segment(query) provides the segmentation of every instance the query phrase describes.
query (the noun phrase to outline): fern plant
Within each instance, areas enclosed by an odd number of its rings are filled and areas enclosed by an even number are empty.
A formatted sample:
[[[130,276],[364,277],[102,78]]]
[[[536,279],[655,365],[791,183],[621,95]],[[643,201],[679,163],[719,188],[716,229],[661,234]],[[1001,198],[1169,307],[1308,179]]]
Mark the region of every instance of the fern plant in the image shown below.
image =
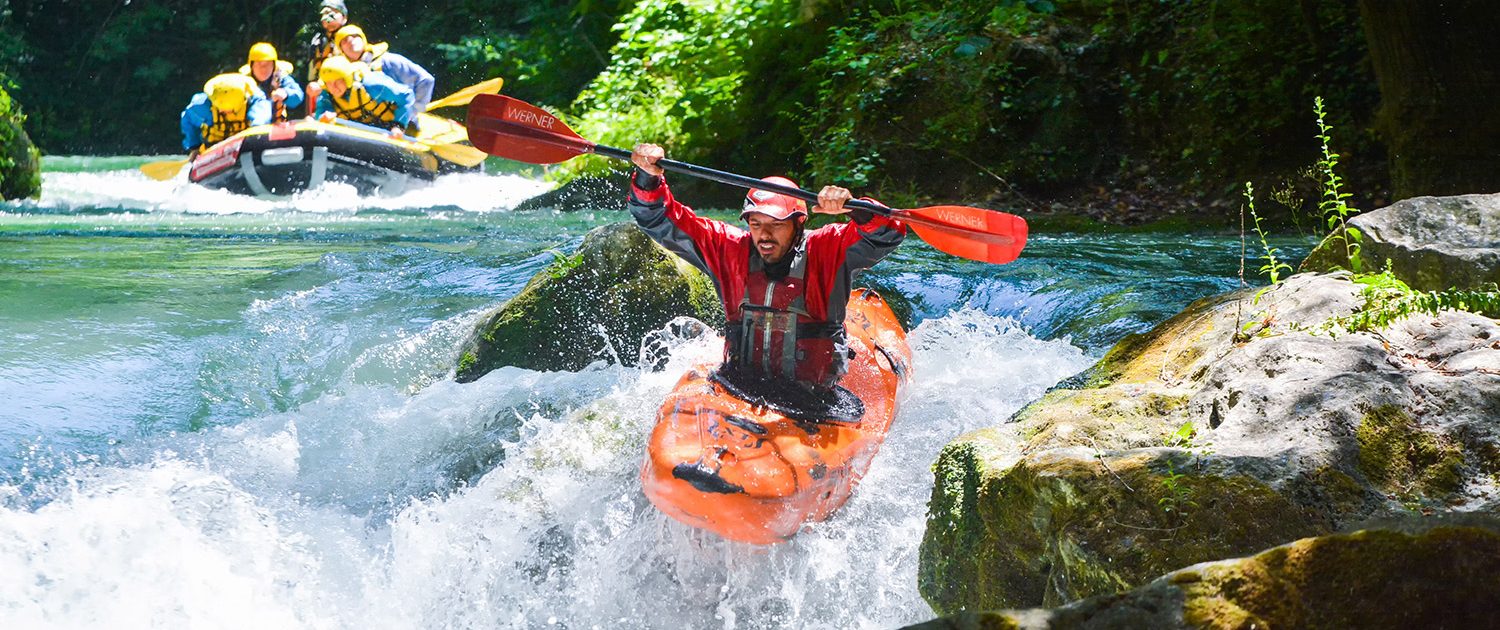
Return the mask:
[[[1280,283],[1281,272],[1289,272],[1293,270],[1290,265],[1278,259],[1277,254],[1279,250],[1269,244],[1267,235],[1261,224],[1261,218],[1258,214],[1255,207],[1254,191],[1252,183],[1247,181],[1245,185],[1245,196],[1248,209],[1253,219],[1253,229],[1260,241],[1262,248],[1261,259],[1266,262],[1259,268],[1261,272],[1267,274],[1272,285]]]
[[[1365,302],[1359,310],[1348,315],[1331,319],[1324,327],[1332,334],[1340,330],[1351,332],[1380,330],[1395,322],[1415,314],[1437,315],[1444,310],[1461,310],[1500,319],[1500,288],[1492,284],[1485,290],[1450,289],[1443,291],[1416,291],[1392,273],[1390,260],[1385,267],[1381,273],[1354,275],[1353,282],[1362,285],[1361,295]]]
[[[1324,217],[1332,238],[1338,238],[1344,246],[1346,256],[1349,261],[1351,271],[1358,273],[1362,271],[1362,264],[1359,255],[1363,235],[1358,229],[1348,226],[1347,219],[1359,211],[1348,205],[1347,200],[1353,195],[1343,190],[1343,181],[1337,172],[1339,156],[1330,149],[1332,128],[1326,121],[1326,112],[1322,98],[1318,95],[1314,102],[1314,111],[1319,131],[1316,135],[1321,144],[1321,157],[1316,165],[1322,190],[1319,206],[1320,215]]]

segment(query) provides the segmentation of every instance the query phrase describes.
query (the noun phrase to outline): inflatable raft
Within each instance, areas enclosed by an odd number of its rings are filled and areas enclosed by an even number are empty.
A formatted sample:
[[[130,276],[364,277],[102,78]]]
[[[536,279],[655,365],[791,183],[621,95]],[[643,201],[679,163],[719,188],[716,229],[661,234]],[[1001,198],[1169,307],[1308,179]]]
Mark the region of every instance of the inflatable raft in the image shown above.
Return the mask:
[[[805,522],[824,520],[845,503],[881,445],[895,415],[899,395],[910,376],[911,352],[900,324],[882,297],[867,288],[854,290],[844,318],[849,344],[855,353],[834,395],[786,401],[787,384],[738,379],[718,373],[716,365],[697,366],[684,376],[661,406],[649,443],[641,477],[645,494],[662,512],[686,524],[715,532],[726,539],[759,544],[777,543],[793,536]]]
[[[392,138],[380,129],[341,120],[325,123],[309,119],[252,127],[209,148],[190,163],[189,180],[200,185],[253,196],[289,196],[332,181],[351,184],[363,195],[396,195],[431,181],[439,174],[470,169],[437,158],[428,143],[465,142],[468,133],[460,123],[422,113],[420,141],[408,138]]]

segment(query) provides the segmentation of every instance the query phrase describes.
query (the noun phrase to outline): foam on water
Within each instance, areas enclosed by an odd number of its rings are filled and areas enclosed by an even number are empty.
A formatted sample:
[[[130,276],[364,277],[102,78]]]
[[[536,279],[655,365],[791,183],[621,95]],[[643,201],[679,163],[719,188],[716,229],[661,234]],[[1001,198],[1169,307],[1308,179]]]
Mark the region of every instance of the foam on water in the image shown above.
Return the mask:
[[[412,395],[391,384],[348,384],[292,410],[189,434],[155,436],[125,445],[105,459],[66,464],[61,475],[0,488],[0,609],[20,627],[550,627],[886,628],[931,616],[915,588],[917,557],[932,480],[929,468],[942,444],[965,431],[995,424],[1056,381],[1086,366],[1090,359],[1067,342],[1035,340],[1011,320],[963,310],[922,323],[912,334],[917,376],[885,446],[852,500],[828,522],[811,525],[789,543],[765,548],[731,543],[674,522],[648,505],[637,477],[656,406],[689,365],[718,355],[718,337],[667,338],[667,368],[657,372],[602,366],[575,373],[540,373],[506,367],[468,385],[441,380]]]
[[[104,211],[165,212],[200,214],[268,213],[292,211],[341,213],[365,210],[444,209],[478,212],[505,210],[551,188],[551,184],[518,176],[465,173],[440,176],[430,184],[413,188],[400,195],[388,197],[361,197],[351,184],[332,183],[283,199],[261,199],[203,187],[187,182],[184,174],[167,181],[156,181],[133,169],[96,171],[52,171],[43,173],[42,197],[38,200],[14,202],[12,211],[57,213],[100,210]]]

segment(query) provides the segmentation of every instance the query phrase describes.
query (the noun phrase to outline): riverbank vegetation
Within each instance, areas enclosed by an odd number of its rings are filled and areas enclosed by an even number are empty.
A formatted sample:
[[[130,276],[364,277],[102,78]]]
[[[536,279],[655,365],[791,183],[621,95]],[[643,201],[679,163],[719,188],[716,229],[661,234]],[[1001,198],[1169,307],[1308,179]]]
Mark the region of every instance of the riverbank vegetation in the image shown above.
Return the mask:
[[[1123,224],[1181,214],[1233,223],[1243,180],[1316,211],[1316,153],[1305,105],[1321,94],[1332,126],[1351,131],[1341,156],[1356,207],[1373,207],[1410,194],[1474,192],[1498,171],[1423,185],[1412,171],[1430,167],[1388,159],[1388,144],[1397,134],[1390,96],[1411,91],[1379,64],[1398,64],[1396,40],[1419,44],[1439,34],[1455,42],[1476,38],[1451,18],[1447,27],[1393,26],[1388,10],[1352,0],[1256,0],[1251,2],[1103,0],[950,0],[936,4],[888,0],[582,0],[555,3],[485,0],[414,10],[408,2],[352,1],[351,20],[435,72],[441,93],[495,75],[506,77],[506,93],[559,110],[583,135],[617,147],[655,140],[674,157],[741,172],[787,174],[801,182],[846,184],[896,203],[954,200],[1041,212],[1053,209]],[[51,153],[172,152],[177,112],[207,76],[238,67],[249,44],[267,39],[298,61],[315,12],[312,1],[275,0],[252,12],[240,6],[172,1],[36,0],[0,16],[0,31],[16,34],[0,50],[0,69],[11,77],[40,147]],[[1459,2],[1439,11],[1464,20],[1497,11],[1473,2]],[[562,177],[613,166],[584,159],[555,171]],[[734,192],[704,186],[704,202],[728,201]],[[1448,123],[1464,124],[1464,115],[1448,106]],[[1434,51],[1437,57],[1458,55],[1452,47]],[[1393,172],[1406,188],[1392,191]]]

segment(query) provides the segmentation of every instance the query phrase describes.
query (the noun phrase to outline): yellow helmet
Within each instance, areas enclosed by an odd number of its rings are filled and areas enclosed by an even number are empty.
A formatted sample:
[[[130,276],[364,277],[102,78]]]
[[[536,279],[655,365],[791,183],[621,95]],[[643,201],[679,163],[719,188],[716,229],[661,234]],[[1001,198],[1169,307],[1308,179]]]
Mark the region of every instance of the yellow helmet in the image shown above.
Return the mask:
[[[351,36],[357,36],[368,43],[368,38],[360,27],[351,23],[340,28],[335,34],[333,40],[334,49],[341,49],[342,42],[347,38]]]
[[[257,89],[252,78],[243,75],[226,73],[215,76],[205,84],[204,91],[208,96],[213,109],[220,111],[245,112],[251,94]]]
[[[249,62],[263,61],[278,61],[278,53],[272,44],[265,42],[260,42],[253,45],[249,50],[248,59]]]
[[[352,88],[354,83],[358,82],[361,73],[356,65],[340,55],[334,55],[323,61],[319,71],[319,80],[325,85],[338,80],[344,80],[347,87]]]

